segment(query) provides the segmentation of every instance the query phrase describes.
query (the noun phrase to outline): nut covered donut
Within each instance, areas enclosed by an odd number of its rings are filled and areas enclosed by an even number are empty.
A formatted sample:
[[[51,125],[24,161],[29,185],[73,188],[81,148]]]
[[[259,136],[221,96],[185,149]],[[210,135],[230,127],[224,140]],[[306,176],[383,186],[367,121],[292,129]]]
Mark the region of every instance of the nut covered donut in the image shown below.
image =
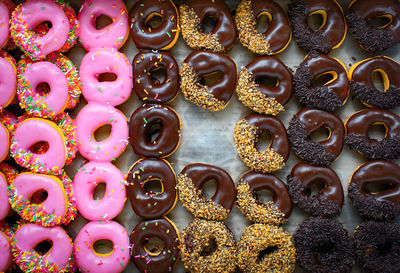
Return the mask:
[[[349,94],[348,77],[346,69],[343,63],[338,60],[313,51],[305,57],[304,61],[298,67],[293,77],[293,83],[294,93],[298,100],[307,107],[332,112],[338,109],[346,103]],[[328,75],[332,78],[327,82],[320,86],[313,87],[313,81],[321,77]]]
[[[186,99],[200,107],[201,107],[210,111],[218,111],[224,109],[227,105],[236,87],[237,81],[237,70],[236,65],[232,59],[228,56],[220,53],[210,52],[202,50],[198,50],[191,53],[181,64],[180,72],[181,80],[181,90]],[[211,76],[216,73],[222,74],[222,78],[210,85],[201,81],[203,77]]]
[[[286,49],[291,39],[292,33],[290,27],[289,21],[284,11],[280,6],[280,5],[271,0],[264,1],[250,0],[242,0],[237,8],[235,19],[236,26],[238,30],[239,39],[242,44],[253,52],[262,55],[267,55],[277,54]],[[267,15],[269,22],[269,27],[261,34],[256,28],[256,19],[263,15]]]
[[[293,79],[291,71],[277,58],[272,56],[262,57],[257,58],[244,67],[242,69],[239,74],[238,83],[236,89],[236,93],[240,101],[247,107],[260,114],[272,115],[276,115],[285,110],[284,107],[290,100],[292,93]],[[269,86],[257,81],[265,78],[276,80],[276,86]]]
[[[224,170],[218,167],[200,163],[194,163],[186,166],[178,176],[177,188],[179,193],[179,198],[183,206],[189,210],[195,217],[202,218],[209,220],[225,220],[229,215],[234,203],[236,194],[235,186],[233,181],[229,174]],[[208,199],[203,195],[201,190],[205,183],[213,179],[215,179],[217,183],[217,189],[212,197]]]
[[[275,175],[252,172],[251,171],[246,173],[241,177],[237,186],[237,192],[236,203],[239,209],[245,216],[249,220],[253,222],[276,225],[283,224],[291,214],[292,210],[292,202],[286,185],[277,177]],[[270,190],[273,194],[273,200],[265,203],[261,202],[257,197],[257,192],[262,190]]]
[[[351,92],[357,96],[364,104],[370,107],[377,107],[383,109],[390,109],[400,105],[400,80],[398,76],[400,72],[400,64],[389,58],[390,57],[380,56],[378,57],[369,58],[352,66],[349,72],[349,76],[350,80],[349,84]],[[372,74],[375,72],[379,72],[383,80],[384,92],[377,90],[372,79]]]
[[[240,120],[236,125],[234,131],[235,147],[240,157],[248,167],[255,171],[269,173],[281,169],[285,164],[289,156],[290,150],[290,146],[286,130],[282,122],[276,117],[252,114]],[[259,151],[256,146],[259,136],[263,133],[271,134],[271,141],[268,148],[263,151]]]
[[[374,161],[370,161],[358,167],[351,176],[348,188],[349,196],[357,210],[363,218],[378,220],[391,220],[400,215],[400,167],[391,161],[375,160]],[[375,192],[367,187],[372,186],[378,187]]]
[[[0,87],[1,91],[0,102],[0,112],[12,102],[16,94],[16,86],[17,88],[16,79],[17,77],[16,64],[15,60],[7,53],[0,51],[0,69],[2,72],[0,75]]]
[[[292,149],[301,159],[309,163],[320,166],[328,166],[338,157],[342,150],[344,142],[344,137],[345,129],[342,120],[334,114],[315,109],[304,108],[295,114],[289,124],[288,133]],[[324,127],[329,130],[329,135],[327,139],[319,141],[315,141],[308,139],[311,134],[319,129]]]
[[[393,113],[385,110],[376,109],[365,109],[355,113],[347,119],[345,123],[346,129],[346,134],[345,141],[350,147],[356,150],[369,159],[395,159],[400,157],[400,117]],[[372,139],[367,135],[372,125],[383,125],[385,129],[385,135],[382,140]]]
[[[340,180],[336,173],[331,169],[326,167],[314,166],[308,163],[300,162],[294,166],[289,176],[287,185],[293,201],[298,207],[303,209],[314,216],[319,216],[331,218],[338,216],[341,212],[344,200],[344,195],[342,185]],[[311,187],[315,184],[323,182],[324,186],[316,195],[312,195]]]
[[[166,160],[158,159],[145,159],[139,159],[130,169],[127,175],[127,186],[128,195],[133,211],[139,216],[146,219],[152,219],[159,218],[169,213],[174,207],[177,201],[176,184],[176,179],[175,174],[170,164]],[[151,181],[158,181],[161,185],[161,192],[155,192],[146,190],[145,185]]]
[[[306,51],[316,50],[327,55],[332,49],[338,48],[343,42],[345,38],[347,30],[347,27],[342,8],[335,0],[294,0],[289,5],[288,16],[290,20],[293,31],[294,38],[298,46],[302,49]],[[313,15],[321,15],[323,21],[317,30],[314,31],[307,22],[307,18]]]
[[[182,35],[186,43],[193,49],[201,49],[210,50],[216,52],[224,52],[230,49],[233,45],[236,39],[236,29],[229,8],[223,0],[190,0],[179,7],[182,33]],[[209,33],[205,33],[203,29],[204,19],[211,17],[215,20],[215,25]]]

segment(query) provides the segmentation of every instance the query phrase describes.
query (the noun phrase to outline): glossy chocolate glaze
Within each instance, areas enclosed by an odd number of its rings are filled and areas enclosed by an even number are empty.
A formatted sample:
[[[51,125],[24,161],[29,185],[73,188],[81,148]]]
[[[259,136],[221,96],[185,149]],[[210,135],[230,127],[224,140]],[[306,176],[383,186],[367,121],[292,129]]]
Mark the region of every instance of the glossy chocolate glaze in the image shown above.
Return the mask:
[[[253,79],[255,80],[258,78],[266,77],[275,79],[278,81],[277,86],[270,87],[260,84],[256,87],[260,92],[267,97],[271,97],[278,101],[280,104],[284,105],[288,103],[291,97],[292,93],[293,79],[292,74],[288,68],[276,57],[272,56],[266,56],[257,58],[245,66],[253,75]]]
[[[132,254],[131,259],[138,269],[142,272],[163,273],[170,272],[170,268],[176,263],[179,255],[179,248],[178,250],[179,238],[176,229],[166,218],[144,221],[137,224],[130,234],[130,242],[132,249]],[[156,255],[149,254],[144,247],[150,238],[157,238],[164,242],[164,248],[162,249],[160,254]]]
[[[134,212],[139,216],[146,219],[153,219],[161,217],[169,212],[175,204],[177,196],[175,186],[176,188],[176,179],[174,171],[167,161],[160,159],[139,159],[131,168],[126,179],[129,185],[127,188],[127,194]],[[144,188],[145,183],[151,180],[158,180],[162,186],[162,193],[147,192]]]
[[[368,195],[380,201],[386,200],[393,203],[398,206],[400,206],[400,167],[394,163],[390,161],[380,160],[375,160],[366,163],[359,167],[353,174],[349,183],[353,183],[359,187],[364,195]],[[368,193],[366,190],[366,186],[371,183],[384,184],[393,186],[389,189],[375,193]]]
[[[144,1],[137,1],[130,12],[131,31],[131,35],[134,42],[139,49],[163,49],[173,42],[175,38],[179,33],[178,31],[172,31],[178,29],[178,16],[176,8],[171,0],[146,0]],[[151,14],[156,14],[162,17],[161,25],[157,28],[150,31],[148,26],[146,26],[145,21]]]
[[[155,104],[167,103],[175,98],[179,89],[179,68],[177,63],[173,56],[166,51],[161,51],[156,53],[150,52],[139,52],[135,57],[132,64],[133,68],[133,82],[134,90],[139,99],[146,103],[157,103]],[[151,71],[160,67],[165,69],[165,80],[159,83],[155,83],[150,74]]]
[[[195,188],[201,190],[204,184],[210,180],[215,179],[217,183],[217,189],[214,195],[210,199],[214,202],[220,205],[226,209],[230,211],[234,203],[236,195],[236,191],[234,183],[232,179],[228,173],[224,170],[218,167],[210,165],[199,163],[194,163],[188,165],[182,170],[180,174],[186,174],[187,177],[190,178]]]
[[[340,180],[336,173],[332,169],[325,167],[315,166],[304,162],[300,162],[294,166],[291,172],[290,176],[291,178],[296,177],[302,184],[304,190],[308,188],[313,184],[317,182],[321,182],[325,183],[326,187],[320,191],[317,197],[322,196],[329,200],[334,201],[337,205],[341,207],[344,201],[344,194],[342,185]],[[306,197],[306,193],[303,190],[302,194]]]
[[[292,202],[288,190],[286,186],[277,176],[270,174],[266,174],[254,172],[250,171],[252,172],[248,172],[241,177],[241,181],[246,182],[249,186],[251,191],[255,192],[263,190],[268,190],[273,192],[273,202],[276,207],[286,216],[283,217],[287,218],[291,215],[292,209]],[[262,205],[262,202],[258,202]]]
[[[168,156],[176,150],[180,141],[180,121],[178,116],[173,109],[165,105],[156,105],[148,104],[139,107],[132,115],[129,123],[130,143],[135,153],[144,157],[153,158],[160,158]],[[155,124],[160,124],[161,128],[158,136],[154,142],[150,142],[149,138],[151,126]]]
[[[257,138],[264,132],[270,134],[271,134],[271,140],[269,148],[272,148],[274,151],[282,156],[285,163],[289,157],[290,151],[290,146],[287,133],[285,127],[281,121],[277,118],[272,116],[266,116],[255,114],[253,114],[246,117],[245,118],[246,121],[257,128]]]
[[[216,99],[220,100],[226,103],[229,101],[236,87],[237,79],[237,70],[236,65],[232,59],[227,55],[220,53],[206,51],[202,50],[194,51],[183,61],[186,63],[193,69],[196,75],[198,80],[203,76],[210,74],[214,72],[219,72],[223,74],[222,78],[218,81],[207,87]]]

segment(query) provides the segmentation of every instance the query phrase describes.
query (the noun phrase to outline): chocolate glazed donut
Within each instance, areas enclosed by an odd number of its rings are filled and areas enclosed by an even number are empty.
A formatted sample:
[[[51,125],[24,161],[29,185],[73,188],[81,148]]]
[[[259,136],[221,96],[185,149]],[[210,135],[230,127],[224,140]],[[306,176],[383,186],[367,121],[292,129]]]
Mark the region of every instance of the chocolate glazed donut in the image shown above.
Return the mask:
[[[390,109],[400,105],[400,79],[398,76],[400,73],[400,64],[389,58],[390,57],[381,56],[366,59],[356,64],[350,69],[349,74],[350,81],[349,83],[351,91],[366,105],[376,107],[383,109]],[[376,72],[380,73],[383,80],[384,92],[376,89],[372,79],[372,74]]]
[[[127,190],[127,194],[134,212],[139,216],[146,219],[155,219],[167,214],[175,206],[177,198],[176,189],[176,179],[175,174],[171,166],[167,161],[160,159],[139,159],[130,169],[126,178],[128,185]],[[153,180],[159,181],[161,185],[161,192],[145,191],[145,184]]]
[[[347,119],[345,123],[346,129],[346,135],[345,140],[349,147],[355,149],[367,158],[370,159],[395,159],[400,157],[400,117],[391,112],[384,110],[376,109],[365,109],[355,113]],[[368,133],[369,130],[372,125],[382,125],[386,128],[385,137],[381,140],[373,139],[369,138]]]
[[[293,201],[299,208],[303,209],[314,216],[319,216],[331,218],[339,215],[344,201],[344,195],[342,185],[340,180],[336,173],[332,169],[325,167],[314,166],[304,162],[300,162],[294,166],[289,176],[287,185]],[[311,195],[310,187],[314,184],[319,182],[323,182],[325,186],[317,195]]]
[[[154,103],[158,104],[167,103],[173,100],[177,95],[179,88],[179,70],[178,65],[173,56],[166,51],[161,51],[157,53],[151,52],[139,52],[135,57],[133,61],[133,84],[134,90],[139,99],[146,103]],[[151,72],[159,69],[164,69],[165,78],[163,82],[158,82],[157,79],[152,78]]]
[[[132,114],[129,125],[130,143],[135,153],[144,157],[153,158],[163,158],[168,156],[175,152],[179,145],[180,139],[180,119],[176,112],[171,108],[165,105],[153,105],[149,104],[141,106]],[[158,133],[158,136],[152,141],[152,136]]]
[[[179,7],[182,33],[182,35],[186,43],[193,49],[204,49],[219,52],[224,52],[230,49],[233,45],[236,39],[236,29],[229,9],[223,0],[190,0]],[[208,34],[204,33],[202,26],[205,19],[212,17],[216,22],[215,26]]]
[[[353,0],[350,4],[346,13],[346,19],[349,26],[349,29],[352,35],[355,39],[364,49],[374,53],[382,51],[392,47],[400,42],[400,3],[396,0],[376,0],[372,1],[366,0]],[[369,23],[370,19],[381,18],[386,18],[390,21],[382,26],[375,26]]]
[[[212,111],[216,111],[224,109],[228,103],[236,87],[237,81],[237,72],[236,65],[230,57],[221,53],[210,52],[202,50],[198,50],[191,53],[181,64],[180,72],[181,80],[181,90],[187,100],[205,109]],[[213,74],[216,73],[222,73],[222,78],[210,85],[204,85],[199,82],[202,77]]]
[[[350,199],[352,200],[353,204],[359,212],[362,217],[377,220],[390,220],[400,215],[400,167],[391,161],[375,160],[366,163],[358,167],[351,177],[348,189]],[[376,192],[372,192],[366,188],[372,184],[383,186],[383,190],[379,190]]]
[[[344,142],[344,133],[345,131],[343,123],[339,117],[331,113],[316,109],[302,108],[292,119],[289,124],[288,132],[290,141],[292,148],[299,157],[305,161],[314,165],[321,166],[328,166],[338,157],[342,150]],[[330,136],[326,139],[318,142],[309,140],[310,135],[317,130],[324,127],[330,131]]]

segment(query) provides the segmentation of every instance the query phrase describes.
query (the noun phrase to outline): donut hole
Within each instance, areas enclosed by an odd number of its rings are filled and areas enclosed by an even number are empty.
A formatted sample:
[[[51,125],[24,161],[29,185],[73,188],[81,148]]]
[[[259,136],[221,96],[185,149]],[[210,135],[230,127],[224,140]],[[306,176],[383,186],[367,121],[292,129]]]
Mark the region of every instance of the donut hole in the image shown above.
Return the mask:
[[[386,241],[382,243],[377,245],[376,248],[380,256],[384,256],[392,252],[393,247],[393,243],[391,241],[387,240],[384,240]]]
[[[377,69],[373,71],[371,75],[371,79],[376,90],[383,92],[387,91],[389,89],[390,85],[390,82],[387,73],[381,69]]]
[[[307,24],[312,31],[317,31],[321,29],[325,26],[327,17],[327,15],[326,11],[322,10],[318,10],[309,14],[307,17]]]
[[[149,237],[151,238],[146,238],[146,242],[143,247],[146,252],[147,253],[151,256],[159,256],[165,247],[165,245],[164,241],[157,237]]]
[[[316,196],[320,195],[323,190],[327,187],[327,185],[324,181],[318,180],[316,181],[315,181],[307,187],[304,189],[303,193],[308,196]]]
[[[307,136],[307,140],[309,141],[316,142],[321,142],[329,139],[331,135],[331,131],[329,127],[321,127],[312,132]]]
[[[263,132],[260,133],[256,141],[256,149],[259,151],[264,151],[268,148],[270,147],[272,140],[272,135],[268,132],[263,131]]]
[[[101,239],[96,241],[95,241],[92,246],[93,251],[96,255],[101,256],[109,256],[113,252],[114,246],[113,242],[107,239]]]
[[[156,144],[156,141],[160,135],[161,131],[163,126],[161,121],[156,121],[156,122],[149,124],[147,124],[145,131],[145,138],[148,143],[151,143]]]
[[[218,22],[216,18],[215,17],[211,15],[208,15],[204,17],[200,24],[200,28],[201,30],[204,34],[208,34],[214,31],[217,26]]]
[[[105,72],[105,73],[98,74],[97,76],[97,80],[100,82],[113,82],[117,80],[118,78],[116,74],[114,73],[109,72]]]
[[[38,84],[37,85],[35,89],[35,92],[39,94],[39,95],[44,97],[48,95],[50,92],[50,86],[49,84],[45,82],[42,82]]]
[[[224,75],[225,74],[219,71],[214,71],[216,72],[209,73],[201,76],[198,82],[200,85],[205,86],[211,86],[218,82],[223,78]]]
[[[274,198],[275,194],[272,191],[265,189],[257,191],[255,191],[253,193],[253,197],[259,202],[265,204],[274,200]]]
[[[42,154],[46,153],[49,149],[49,143],[45,141],[38,141],[30,146],[29,151],[35,154]]]
[[[369,25],[376,28],[384,28],[386,27],[393,22],[393,17],[391,14],[387,14],[385,15],[369,18],[367,20],[368,25]]]
[[[277,87],[279,84],[279,80],[277,78],[265,76],[261,76],[263,77],[256,77],[255,79],[255,83],[258,85],[263,86],[269,88]]]
[[[265,257],[273,253],[278,250],[278,247],[276,246],[270,246],[265,249],[259,252],[258,256],[257,257],[257,262],[258,262],[262,261]]]
[[[51,240],[47,239],[36,244],[33,248],[36,253],[41,256],[43,256],[49,253],[53,246],[53,242]]]
[[[207,199],[211,199],[215,194],[217,190],[218,183],[216,179],[211,179],[207,181],[206,181],[201,188],[201,194]]]
[[[383,140],[386,136],[388,132],[388,129],[385,124],[379,123],[375,123],[368,127],[368,136],[370,139],[374,139],[378,141],[379,141]]]
[[[100,15],[95,17],[94,22],[94,24],[97,30],[100,30],[112,24],[113,23],[113,19],[106,15],[102,14]]]
[[[105,182],[101,181],[102,182],[97,183],[96,187],[93,189],[93,193],[92,196],[93,200],[100,200],[104,198],[106,191],[107,186]]]
[[[212,255],[216,250],[217,248],[217,243],[214,237],[210,237],[206,243],[202,246],[202,249],[199,255],[203,257]]]
[[[164,83],[166,79],[166,70],[164,66],[160,66],[156,67],[155,66],[149,71],[151,80],[154,85],[160,85]]]
[[[271,14],[267,12],[263,12],[259,14],[256,19],[256,23],[255,27],[258,33],[265,33],[269,28],[272,18]]]
[[[395,185],[394,185],[389,182],[385,183],[385,181],[380,182],[382,183],[370,183],[366,184],[364,190],[367,194],[374,195],[378,194],[395,189]]]
[[[47,191],[43,189],[39,189],[32,194],[29,199],[30,203],[39,205],[46,201],[48,197],[48,193]]]
[[[143,186],[142,186],[145,192],[152,194],[159,194],[163,192],[163,187],[161,181],[158,179],[149,179],[144,182]]]
[[[152,13],[146,18],[144,23],[147,28],[149,28],[149,31],[156,29],[161,27],[163,19],[162,15],[157,13]]]
[[[96,142],[100,142],[104,141],[110,137],[111,133],[112,126],[109,124],[106,124],[102,125],[95,130],[93,134],[93,137]]]
[[[319,253],[325,254],[330,253],[334,250],[335,246],[333,242],[327,240],[325,241],[321,241],[319,242],[314,246],[312,248],[313,251]]]
[[[323,73],[316,76],[311,80],[311,87],[314,88],[318,87],[325,86],[331,83],[335,80],[337,79],[337,73],[333,71],[331,71],[329,72]]]
[[[49,21],[42,21],[33,28],[33,32],[34,31],[36,35],[41,36],[43,36],[47,34],[48,32],[52,27],[52,23]]]

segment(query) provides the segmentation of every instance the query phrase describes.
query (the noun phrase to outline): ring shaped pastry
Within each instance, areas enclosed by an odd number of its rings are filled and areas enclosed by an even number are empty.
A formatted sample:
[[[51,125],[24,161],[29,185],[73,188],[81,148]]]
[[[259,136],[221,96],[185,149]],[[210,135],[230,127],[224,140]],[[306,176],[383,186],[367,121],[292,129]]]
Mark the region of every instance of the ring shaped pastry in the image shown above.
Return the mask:
[[[285,164],[289,156],[290,150],[290,146],[286,130],[282,122],[276,117],[252,114],[240,120],[236,125],[234,131],[235,147],[240,157],[248,167],[255,171],[269,173],[281,169]],[[263,151],[259,151],[256,146],[259,138],[262,133],[267,133],[271,135],[271,141],[268,147]]]
[[[293,31],[294,38],[298,46],[302,49],[308,52],[312,50],[315,50],[324,54],[328,54],[333,49],[340,47],[346,37],[347,27],[343,11],[339,3],[335,0],[294,0],[289,5],[288,16],[290,20]],[[307,18],[313,15],[318,15],[322,17],[322,24],[314,31],[307,22]]]
[[[0,162],[7,158],[8,154],[9,156],[10,148],[10,133],[6,126],[3,125],[3,123],[0,123]]]
[[[186,99],[198,106],[211,111],[218,111],[224,109],[227,105],[236,87],[237,81],[237,70],[236,65],[232,59],[228,56],[220,53],[199,50],[191,53],[181,64],[180,72],[181,80],[181,90]],[[204,77],[213,75],[214,74],[222,74],[220,79],[208,86],[206,81],[204,84],[200,81]]]
[[[277,177],[271,174],[263,174],[250,171],[246,173],[241,177],[237,186],[237,191],[236,204],[241,212],[245,215],[246,219],[256,223],[260,223],[274,225],[280,225],[284,223],[291,214],[292,210],[292,202],[286,185]],[[263,203],[257,197],[257,191],[266,190],[273,192],[273,200]]]
[[[229,215],[235,200],[236,192],[234,182],[228,173],[222,169],[215,166],[199,163],[194,163],[188,165],[182,170],[178,176],[177,188],[179,193],[179,198],[183,206],[189,210],[195,217],[202,218],[209,220],[221,220],[226,219]],[[206,199],[201,190],[205,183],[214,179],[217,183],[217,188],[214,195],[210,199]]]
[[[400,117],[393,113],[385,110],[376,109],[365,109],[355,113],[348,118],[345,123],[346,129],[346,135],[345,140],[348,145],[356,150],[369,159],[395,159],[400,157]],[[368,133],[372,125],[383,125],[385,129],[385,134],[383,140],[374,139],[369,137]]]
[[[0,231],[0,245],[2,250],[0,254],[0,271],[3,272],[7,272],[8,269],[12,263],[12,259],[10,243],[9,239],[4,233]]]
[[[394,108],[400,105],[400,80],[397,76],[400,72],[400,64],[389,58],[384,56],[369,58],[353,65],[349,71],[349,75],[350,83],[349,81],[350,90],[360,99],[362,103],[369,107],[377,107],[383,109],[389,109]],[[372,76],[375,71],[380,74],[383,80],[384,92],[377,90],[372,79]]]
[[[304,60],[297,69],[293,77],[293,83],[294,93],[298,100],[307,107],[332,112],[339,109],[341,107],[346,103],[349,93],[347,70],[342,62],[338,60],[313,51],[306,56]],[[322,85],[313,86],[313,82],[322,77],[330,77],[330,79]]]
[[[247,107],[260,114],[272,115],[276,115],[285,110],[284,107],[289,101],[292,95],[293,79],[291,72],[278,58],[271,56],[257,58],[244,67],[242,69],[239,74],[238,83],[236,89],[236,93],[240,101]],[[258,80],[266,79],[276,80],[276,84],[273,86],[269,86],[262,83],[258,83]]]
[[[2,72],[0,75],[0,88],[2,91],[0,98],[0,112],[4,108],[8,106],[13,100],[16,94],[16,86],[17,88],[16,79],[17,77],[16,64],[15,60],[8,54],[4,52],[0,51],[0,68]]]
[[[345,129],[342,120],[337,116],[335,114],[315,109],[304,108],[295,114],[289,124],[288,131],[291,147],[298,157],[307,162],[319,166],[329,166],[340,154],[342,150],[344,142],[344,137]],[[321,128],[325,128],[329,130],[329,134],[328,138],[320,141],[314,141],[309,138],[311,134]]]
[[[139,216],[146,219],[152,219],[159,218],[169,213],[174,207],[177,201],[176,184],[176,179],[175,174],[170,164],[166,160],[160,159],[145,159],[139,159],[130,169],[127,175],[127,190],[129,199],[133,210]],[[158,181],[161,186],[161,192],[148,191],[144,186],[151,181]]]
[[[0,221],[2,220],[9,214],[10,210],[9,198],[8,187],[9,183],[8,185],[7,179],[4,173],[2,172],[0,172]]]
[[[182,33],[182,35],[186,43],[193,49],[202,49],[217,52],[224,52],[230,49],[233,45],[236,39],[236,29],[229,8],[223,0],[190,0],[183,4],[179,7]],[[206,20],[211,17],[215,22],[211,31],[207,33],[204,32],[203,26]]]
[[[304,162],[300,162],[294,166],[288,178],[288,182],[287,184],[292,201],[300,208],[314,216],[318,216],[330,218],[338,216],[341,212],[344,200],[344,194],[342,185],[340,180],[336,173],[332,169],[325,167],[315,166]],[[312,195],[311,187],[317,183],[321,183],[322,182],[324,186],[316,195]]]
[[[285,50],[291,40],[292,34],[289,21],[284,11],[280,6],[280,5],[271,0],[264,1],[250,0],[242,0],[239,4],[236,12],[235,21],[238,32],[239,39],[243,46],[246,47],[253,52],[262,55],[270,55],[277,54]],[[256,19],[265,14],[268,17],[269,25],[267,29],[263,32],[259,32],[256,28]]]

